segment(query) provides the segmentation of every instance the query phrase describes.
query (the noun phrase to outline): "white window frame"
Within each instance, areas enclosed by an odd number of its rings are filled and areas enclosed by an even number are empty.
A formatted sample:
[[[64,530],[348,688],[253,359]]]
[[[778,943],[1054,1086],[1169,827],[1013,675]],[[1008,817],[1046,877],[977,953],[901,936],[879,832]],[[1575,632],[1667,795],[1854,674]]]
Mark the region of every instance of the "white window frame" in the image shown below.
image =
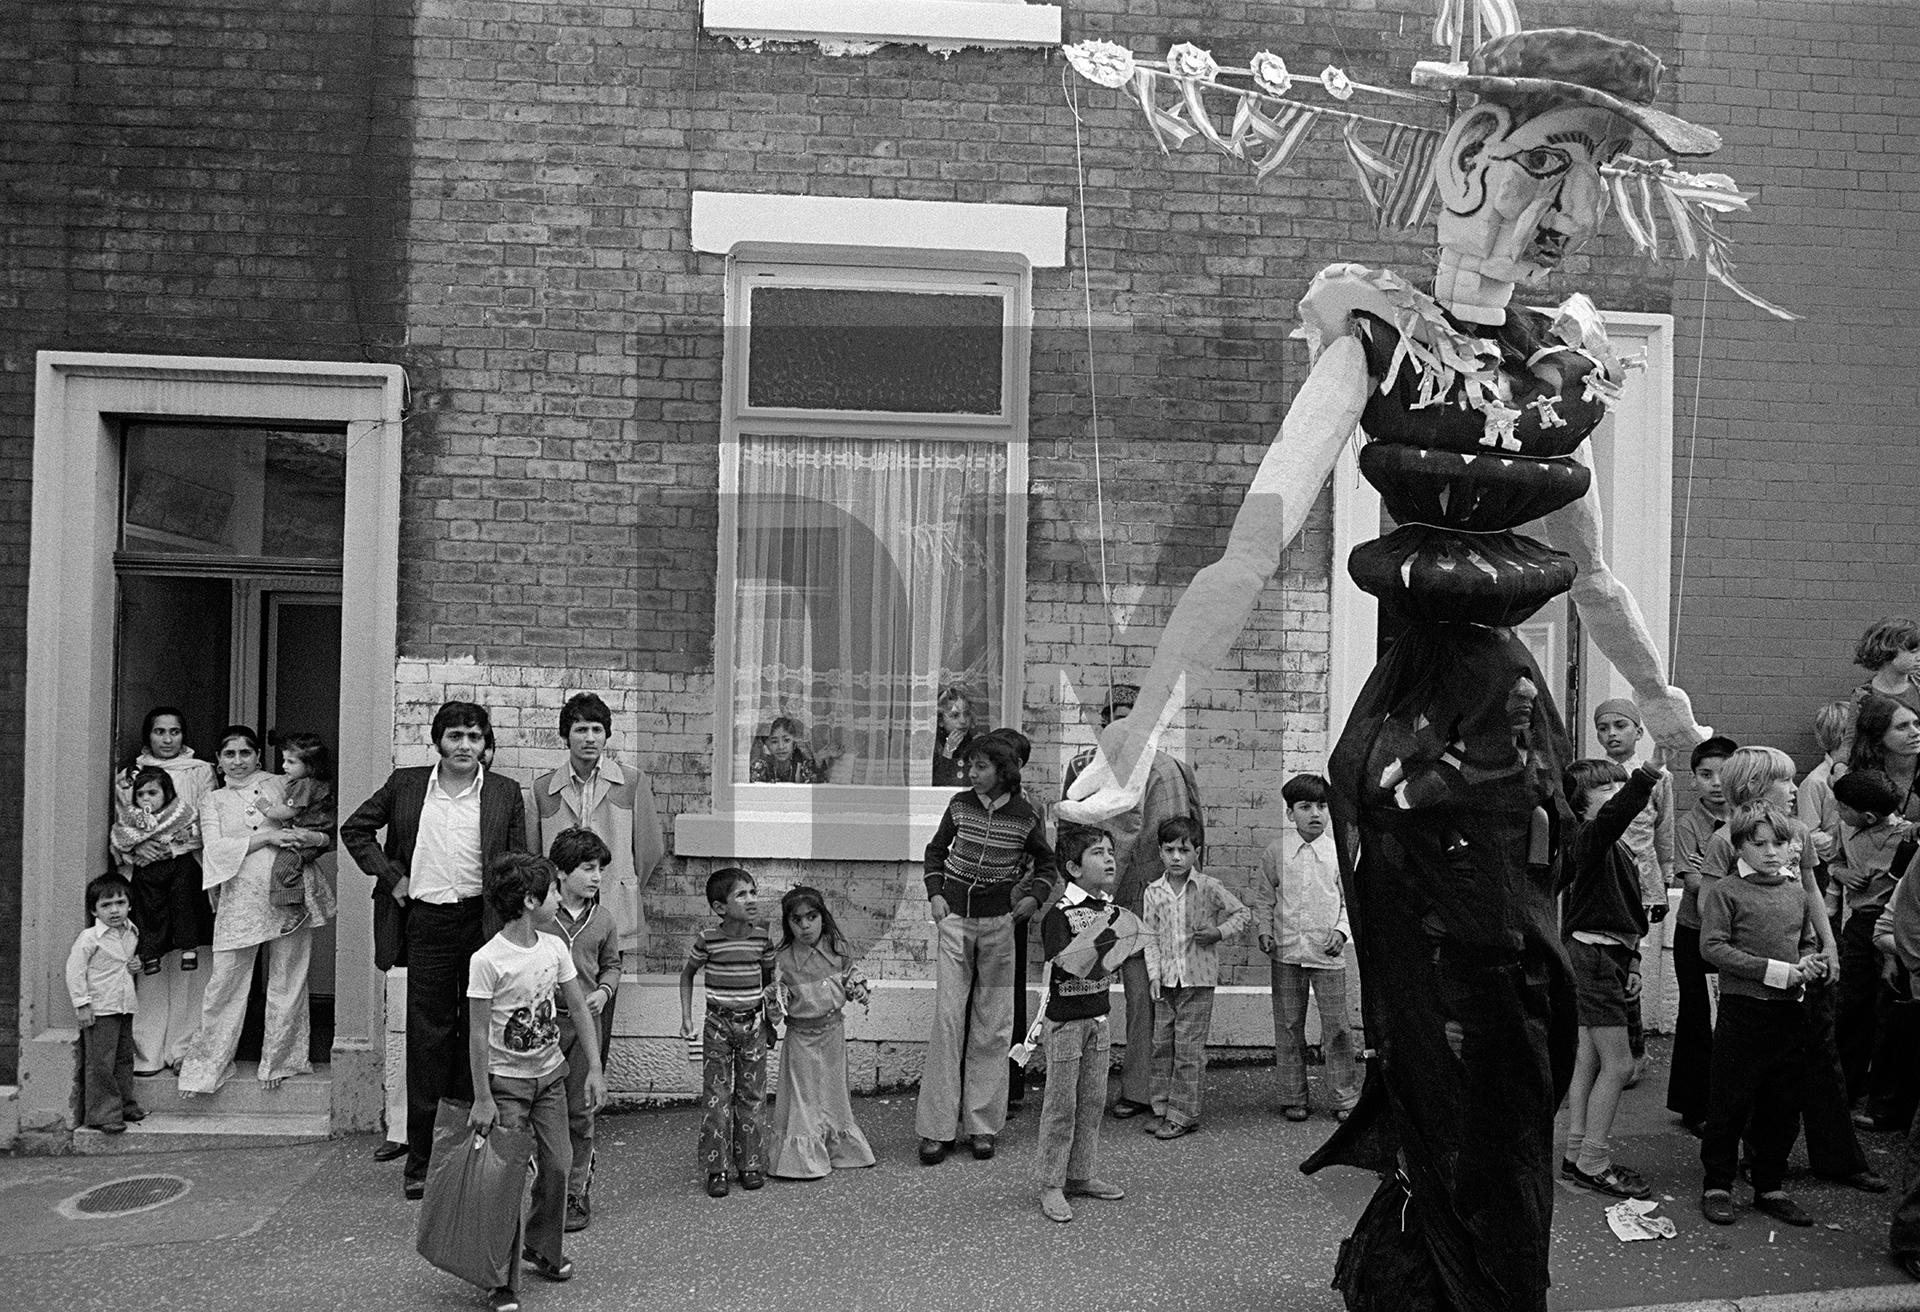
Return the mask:
[[[1602,544],[1610,568],[1636,599],[1648,622],[1657,652],[1664,663],[1669,654],[1672,551],[1674,324],[1672,315],[1608,310],[1602,313],[1613,346],[1625,356],[1644,355],[1645,368],[1630,371],[1622,397],[1589,440],[1592,469],[1602,508]],[[1354,585],[1346,566],[1354,547],[1380,535],[1381,499],[1358,472],[1358,435],[1344,449],[1334,471],[1328,753],[1334,748],[1361,687],[1377,662],[1377,601]],[[1632,696],[1630,687],[1589,638],[1583,638],[1579,707],[1560,707],[1568,725],[1590,725],[1593,709],[1608,698]],[[1627,434],[1624,453],[1618,435]]]
[[[1052,47],[1061,43],[1062,7],[1054,5],[1024,3],[1020,0],[702,0],[702,24],[709,33],[745,41],[817,42],[826,47],[864,47],[869,43],[921,44],[939,52],[967,47]]]
[[[1006,448],[1005,560],[999,704],[990,710],[993,724],[1019,726],[1023,687],[1028,391],[1031,320],[1031,280],[1026,260],[1003,255],[888,252],[836,247],[789,247],[750,244],[736,247],[727,271],[727,354],[723,374],[714,696],[713,814],[685,814],[676,821],[676,851],[691,855],[899,860],[919,857],[953,789],[920,785],[802,785],[738,782],[732,757],[740,435],[803,436],[869,432],[872,436],[993,442]],[[1001,413],[992,416],[749,408],[746,399],[749,290],[767,285],[928,293],[993,292],[1004,302]]]

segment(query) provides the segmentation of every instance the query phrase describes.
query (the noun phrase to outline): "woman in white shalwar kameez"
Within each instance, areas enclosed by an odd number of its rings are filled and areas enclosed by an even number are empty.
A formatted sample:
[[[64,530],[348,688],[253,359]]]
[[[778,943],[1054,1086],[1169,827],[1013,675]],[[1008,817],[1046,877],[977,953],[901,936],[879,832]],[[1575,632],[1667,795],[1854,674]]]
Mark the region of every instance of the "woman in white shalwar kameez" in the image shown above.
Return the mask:
[[[256,955],[264,948],[267,965],[265,1029],[258,1077],[264,1088],[276,1088],[285,1076],[310,1072],[307,986],[312,930],[333,912],[331,890],[310,891],[304,906],[275,906],[270,899],[274,854],[280,848],[327,844],[331,836],[283,827],[260,811],[261,800],[283,801],[280,777],[261,770],[259,741],[251,729],[235,725],[222,733],[216,760],[226,784],[207,797],[201,816],[204,882],[216,906],[212,969],[206,988],[199,1030],[180,1069],[179,1090],[186,1094],[213,1093],[232,1075]]]

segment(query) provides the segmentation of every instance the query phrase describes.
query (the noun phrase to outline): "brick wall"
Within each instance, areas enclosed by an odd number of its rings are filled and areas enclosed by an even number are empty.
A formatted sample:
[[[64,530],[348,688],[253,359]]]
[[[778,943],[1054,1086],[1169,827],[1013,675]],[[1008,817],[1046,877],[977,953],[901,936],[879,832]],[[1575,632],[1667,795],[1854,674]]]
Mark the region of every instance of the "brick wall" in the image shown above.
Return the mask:
[[[1750,288],[1806,316],[1802,323],[1779,323],[1714,286],[1702,305],[1697,270],[1676,281],[1676,596],[1680,598],[1678,673],[1704,718],[1740,740],[1784,746],[1804,769],[1820,759],[1811,737],[1811,714],[1820,702],[1844,695],[1866,675],[1849,664],[1861,630],[1878,616],[1920,612],[1920,431],[1920,381],[1887,351],[1920,291],[1920,180],[1908,93],[1920,64],[1920,10],[1901,3],[1807,6],[1785,0],[1679,1],[1682,105],[1727,139],[1714,163],[1758,195],[1753,216],[1729,220],[1740,276]],[[1684,576],[1678,571],[1690,449],[1694,481]],[[1704,316],[1706,360],[1694,369]],[[1697,442],[1692,441],[1695,387],[1699,392]]]
[[[402,333],[397,276],[408,137],[399,124],[409,92],[407,16],[403,0],[314,0],[294,6],[255,0],[79,4],[57,1],[16,8],[0,37],[8,73],[0,90],[4,107],[4,284],[0,286],[0,986],[0,1082],[11,1081],[16,1047],[24,645],[35,351],[48,349],[386,360],[396,358]]]
[[[1196,569],[1218,555],[1243,490],[1307,367],[1291,308],[1314,271],[1338,258],[1419,268],[1422,250],[1372,239],[1336,136],[1325,130],[1290,175],[1258,187],[1247,168],[1196,147],[1162,159],[1131,102],[1076,80],[1087,226],[1080,227],[1075,121],[1057,52],[900,49],[845,59],[796,50],[749,51],[700,34],[697,0],[534,10],[430,0],[420,8],[408,326],[422,418],[408,445],[401,637],[417,720],[449,689],[472,686],[528,723],[502,732],[502,766],[558,759],[550,719],[567,690],[607,689],[625,742],[642,753],[669,815],[710,808],[714,590],[723,260],[689,250],[688,208],[696,189],[1071,206],[1069,268],[1035,272],[1024,729],[1035,739],[1034,792],[1056,797],[1062,766],[1093,728],[1061,679],[1096,702],[1112,676],[1143,672],[1173,604]],[[1208,795],[1217,870],[1238,888],[1277,829],[1279,782],[1325,754],[1329,517],[1324,496],[1215,686],[1196,699],[1181,728]],[[1270,46],[1303,71],[1339,62],[1359,80],[1404,86],[1412,60],[1429,55],[1427,0],[1297,11],[1189,0],[1141,15],[1112,2],[1070,8],[1068,39],[1103,35],[1147,52],[1192,37],[1231,63]],[[810,864],[804,873],[871,927],[880,974],[923,969],[925,939],[912,867]],[[674,861],[649,895],[651,969],[670,969],[703,907],[704,862]],[[1618,309],[1666,310],[1667,273],[1628,259],[1612,239],[1566,277]],[[1674,58],[1672,15],[1616,3],[1536,6],[1529,18],[1633,31]],[[1095,488],[1082,271],[1091,278],[1103,477]],[[1107,578],[1128,613],[1118,623],[1101,596],[1096,490],[1105,504]],[[1253,983],[1251,944],[1240,944],[1231,977]]]

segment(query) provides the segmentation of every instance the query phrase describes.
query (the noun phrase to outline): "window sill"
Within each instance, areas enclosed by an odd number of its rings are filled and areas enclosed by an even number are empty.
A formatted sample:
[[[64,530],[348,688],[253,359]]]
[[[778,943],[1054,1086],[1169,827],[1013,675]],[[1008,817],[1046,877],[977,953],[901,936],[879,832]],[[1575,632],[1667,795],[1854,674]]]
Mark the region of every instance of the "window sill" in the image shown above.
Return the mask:
[[[708,32],[737,39],[829,43],[888,42],[925,45],[935,50],[965,47],[1056,46],[1061,40],[1061,7],[1052,5],[993,2],[989,0],[703,0],[703,25]]]
[[[821,805],[784,810],[742,809],[713,813],[683,813],[674,820],[673,849],[676,855],[744,859],[781,858],[799,860],[920,861],[955,789],[929,788],[902,789],[898,806],[857,810]],[[825,804],[832,800],[829,794],[816,800]]]

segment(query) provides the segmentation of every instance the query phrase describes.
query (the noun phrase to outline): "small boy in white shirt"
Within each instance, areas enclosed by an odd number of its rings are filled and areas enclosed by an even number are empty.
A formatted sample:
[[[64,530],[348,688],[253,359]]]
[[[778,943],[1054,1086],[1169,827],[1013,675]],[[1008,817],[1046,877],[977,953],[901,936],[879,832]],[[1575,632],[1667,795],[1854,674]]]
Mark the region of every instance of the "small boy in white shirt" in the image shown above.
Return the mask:
[[[1150,993],[1154,1007],[1153,1058],[1150,1083],[1153,1115],[1145,1131],[1162,1140],[1178,1139],[1198,1128],[1202,1079],[1215,990],[1219,978],[1218,943],[1247,926],[1251,912],[1217,880],[1195,868],[1200,858],[1201,823],[1192,816],[1175,816],[1162,822],[1157,833],[1165,873],[1144,890],[1143,914]]]
[[[71,1001],[80,1025],[84,1066],[83,1089],[85,1125],[112,1134],[124,1133],[127,1122],[139,1122],[146,1115],[133,1096],[135,1051],[133,1023],[137,1006],[133,974],[140,969],[137,953],[138,933],[130,921],[132,886],[123,876],[109,873],[90,880],[85,895],[94,923],[80,933],[70,951],[66,972]]]
[[[571,1157],[567,1092],[567,1059],[561,1054],[557,994],[564,1000],[587,1067],[583,1096],[588,1110],[596,1109],[606,1096],[597,1025],[583,993],[569,946],[559,936],[538,931],[537,923],[551,923],[560,898],[556,868],[546,858],[511,852],[496,859],[488,870],[485,897],[505,927],[472,955],[469,968],[469,1055],[474,1091],[469,1125],[483,1135],[497,1122],[507,1129],[531,1128],[537,1142],[531,1206],[523,1222],[524,1245],[507,1284],[490,1292],[494,1312],[518,1309],[519,1262],[525,1261],[549,1281],[570,1280],[575,1266],[563,1253],[563,1231]]]
[[[1351,937],[1333,836],[1329,832],[1330,785],[1320,775],[1298,774],[1286,782],[1281,792],[1295,831],[1265,848],[1253,894],[1257,942],[1270,961],[1276,1063],[1283,1113],[1290,1122],[1308,1120],[1309,1105],[1305,1050],[1305,1028],[1309,991],[1317,1002],[1332,1115],[1343,1122],[1359,1099],[1358,1069],[1346,995],[1346,946]]]

